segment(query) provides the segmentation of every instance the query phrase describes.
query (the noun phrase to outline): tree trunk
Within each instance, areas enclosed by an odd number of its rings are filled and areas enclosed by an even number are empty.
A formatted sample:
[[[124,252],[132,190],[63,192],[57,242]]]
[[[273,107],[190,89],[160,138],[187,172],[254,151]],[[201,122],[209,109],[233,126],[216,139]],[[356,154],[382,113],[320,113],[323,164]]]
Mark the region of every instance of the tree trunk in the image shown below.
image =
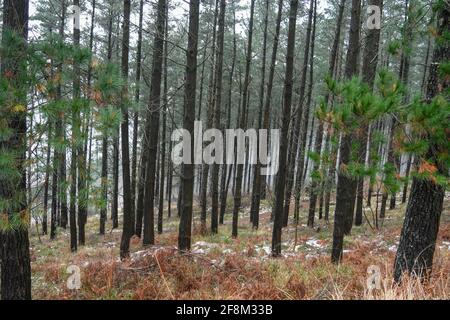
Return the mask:
[[[259,228],[259,216],[261,193],[261,179],[262,181],[261,172],[261,164],[259,160],[259,137],[258,135],[257,156],[257,162],[255,166],[252,190],[252,200],[250,212],[250,220],[252,224],[253,229],[256,230]],[[266,65],[267,48],[268,30],[268,18],[270,7],[270,1],[266,0],[265,3],[264,29],[263,42],[263,51],[261,73],[261,80],[259,96],[260,101],[259,110],[258,128],[263,129],[264,100],[265,96],[265,87]]]
[[[146,136],[146,141],[143,151],[149,154],[146,165],[146,173],[144,205],[144,234],[143,245],[154,245],[154,206],[155,194],[156,162],[159,134],[160,103],[161,95],[161,86],[164,44],[164,34],[166,14],[166,0],[158,0],[157,9],[156,32],[153,47],[153,56],[151,82],[150,92],[149,109],[147,115],[145,132]]]
[[[281,237],[283,222],[283,213],[285,190],[287,160],[288,138],[289,127],[290,123],[293,85],[293,71],[295,48],[296,25],[299,0],[290,0],[289,27],[287,43],[286,70],[284,85],[284,103],[282,113],[282,126],[280,139],[279,156],[279,168],[276,180],[275,195],[275,202],[273,212],[274,220],[272,240],[272,252],[273,256],[279,256],[281,253]]]
[[[410,153],[408,156],[408,158],[407,167],[405,173],[405,177],[406,181],[404,184],[402,199],[402,204],[406,203],[407,198],[407,194],[409,182],[409,179],[412,165],[413,157]]]
[[[105,226],[107,218],[108,198],[108,133],[104,131],[102,141],[102,151],[101,174],[101,192],[103,201],[101,205],[100,212],[100,218],[99,231],[100,235],[105,235]],[[111,12],[108,23],[107,50],[107,60],[109,64],[111,62],[112,52],[112,14]],[[114,209],[117,208],[116,200],[112,199],[113,201],[112,212],[112,216],[114,216]],[[113,159],[113,172],[115,172],[115,162]],[[115,158],[115,151],[114,153],[114,160]],[[115,226],[116,229],[119,226]]]
[[[211,59],[212,59],[209,77],[209,83],[207,103],[208,103],[207,116],[207,127],[208,129],[212,128],[214,119],[215,94],[216,82],[215,66],[216,50],[217,25],[219,5],[219,0],[216,0],[215,5],[214,18],[213,29],[212,31],[213,35],[212,42]],[[207,207],[207,197],[208,181],[210,165],[203,163],[202,168],[202,173],[200,193],[201,209],[201,214],[200,218],[201,226],[201,232],[202,234],[206,233]]]
[[[71,229],[72,231],[72,223],[75,223],[75,219],[78,224],[78,244],[83,246],[85,242],[84,235],[84,212],[82,207],[80,207],[82,195],[80,194],[82,190],[81,183],[82,181],[77,184],[77,180],[81,180],[81,173],[77,176],[78,173],[83,170],[83,164],[81,160],[83,156],[82,151],[82,147],[80,142],[81,132],[81,116],[79,111],[74,108],[72,110],[72,139],[71,174],[70,216]],[[73,95],[74,102],[80,98],[81,88],[80,67],[77,63],[74,63]],[[74,24],[73,35],[73,41],[76,48],[80,46],[80,31]],[[72,5],[79,6],[79,0],[74,0]],[[78,202],[78,215],[76,219],[75,217],[77,213],[76,208]]]
[[[129,69],[129,56],[130,18],[131,4],[130,0],[124,0],[124,5],[123,14],[124,16],[122,32],[122,77],[126,80],[122,90],[121,104],[122,116],[121,130],[122,136],[121,140],[122,158],[122,173],[123,195],[123,229],[121,241],[120,254],[122,259],[129,257],[129,248],[130,240],[134,233],[135,216],[132,210],[132,206],[130,174],[129,139],[129,135],[128,92],[127,82]]]
[[[111,216],[112,222],[113,224],[112,229],[116,229],[119,227],[118,218],[118,208],[119,186],[119,139],[116,135],[113,139],[113,169],[112,167],[113,183],[112,197]],[[115,134],[118,135],[118,133],[116,130]]]
[[[138,218],[136,212],[136,203],[137,181],[137,169],[138,165],[137,161],[138,157],[137,152],[138,147],[139,123],[140,98],[141,65],[142,61],[142,49],[143,17],[144,11],[143,13],[144,0],[140,0],[139,11],[139,18],[138,41],[137,45],[136,66],[136,82],[135,103],[139,109],[134,112],[133,127],[132,156],[131,171],[131,200],[132,212],[135,216],[136,225],[134,229],[136,235],[140,235],[140,231],[137,230]]]
[[[376,73],[378,61],[378,56],[380,37],[380,29],[373,28],[375,29],[368,30],[368,34],[366,39],[366,43],[364,51],[362,71],[363,77],[363,81],[373,90],[374,81]],[[356,226],[361,226],[363,222],[363,207],[364,185],[364,178],[359,178],[358,180],[356,204],[355,223]],[[368,136],[368,132],[369,128],[368,124],[364,124],[362,130],[361,135],[357,137],[361,143],[359,153],[359,162],[365,165],[367,152]],[[369,5],[378,6],[382,13],[383,4],[383,0],[370,0]]]
[[[194,135],[195,109],[195,103],[197,76],[197,61],[198,41],[199,19],[199,10],[200,0],[190,0],[188,44],[186,54],[186,71],[184,117],[184,121],[183,128],[189,132],[192,138]],[[180,251],[185,251],[190,250],[191,246],[192,213],[193,201],[194,175],[193,154],[191,155],[191,163],[183,163],[182,168],[181,180],[182,188],[182,198],[180,207],[181,211],[181,215],[179,227],[179,231],[178,246]],[[191,142],[191,150],[195,149],[193,139]]]
[[[243,91],[242,106],[240,122],[240,128],[244,130],[246,127],[246,114],[248,107],[248,93],[250,81],[250,73],[252,58],[253,32],[254,18],[255,4],[255,0],[251,0],[250,16],[248,36],[247,50],[246,55],[246,61],[245,78],[243,86]],[[236,175],[235,184],[234,205],[233,210],[232,233],[232,238],[237,238],[238,234],[238,221],[239,213],[241,205],[242,181],[243,177],[243,164],[236,164]]]
[[[29,220],[19,213],[28,210],[26,201],[22,201],[13,208],[3,208],[2,219],[8,221],[18,218],[17,214],[21,215],[18,220],[22,222],[18,226],[6,225],[0,231],[0,249],[1,281],[0,294],[2,300],[31,300],[31,274],[28,229]],[[10,119],[8,127],[11,131],[11,135],[0,143],[1,152],[15,153],[17,158],[12,169],[19,174],[3,177],[0,183],[0,201],[10,201],[19,197],[25,198],[26,190],[26,171],[24,164],[26,153],[26,112],[16,112],[6,114]],[[16,53],[25,52],[28,32],[28,10],[29,4],[27,0],[4,0],[3,5],[3,44],[6,40],[6,31],[11,31],[17,34],[17,44]],[[24,60],[25,55],[15,54],[11,56],[2,56],[0,71],[2,75],[8,70],[14,75],[7,80],[2,77],[13,91],[15,96],[11,102],[26,105],[26,101],[18,97],[26,96],[27,89],[23,82],[26,72]]]
[[[283,226],[287,227],[288,223],[290,203],[291,202],[292,186],[294,183],[296,157],[299,145],[305,140],[299,140],[300,136],[301,126],[305,122],[302,122],[303,114],[309,113],[309,110],[305,110],[304,105],[304,100],[306,88],[306,84],[310,47],[312,23],[315,4],[315,0],[310,0],[310,6],[308,16],[308,21],[305,42],[305,46],[301,76],[300,86],[298,90],[299,98],[298,104],[293,119],[294,124],[291,133],[287,164],[288,168],[286,191],[284,209],[284,217]],[[311,62],[311,68],[313,66]]]
[[[48,210],[49,183],[50,170],[51,150],[52,125],[52,122],[49,122],[48,127],[47,139],[48,141],[47,146],[46,165],[45,169],[44,188],[43,210],[42,223],[42,233],[43,235],[47,235],[48,231],[48,220],[47,216]]]
[[[431,273],[434,253],[439,227],[445,193],[444,187],[427,178],[422,179],[414,177],[404,223],[394,265],[394,280],[397,282],[401,281],[404,271],[408,274],[425,278]],[[433,62],[430,66],[426,97],[427,103],[431,103],[432,99],[439,94],[445,94],[449,87],[450,81],[440,75],[440,65],[450,59],[450,48],[448,38],[441,43],[436,45],[433,56]],[[437,20],[438,24],[436,36],[442,39],[443,35],[450,28],[450,6],[448,2],[442,1],[437,13]],[[439,154],[442,150],[437,145],[431,145],[425,159],[434,159],[438,165],[440,174],[448,176],[448,168],[438,160]]]
[[[225,18],[226,4],[225,0],[220,0],[220,8],[218,22],[216,62],[215,74],[215,93],[214,124],[215,129],[221,130],[221,121],[220,117],[221,113],[222,95],[222,77],[223,71],[224,49]],[[212,177],[211,181],[212,193],[211,230],[212,234],[218,234],[219,206],[219,170],[220,168],[218,163],[214,163],[212,167]]]
[[[234,1],[232,1],[233,15],[233,50],[231,68],[229,76],[228,85],[228,91],[227,114],[227,128],[230,128],[231,124],[232,93],[233,84],[236,62],[237,47],[236,30],[236,13]],[[220,205],[220,214],[219,223],[223,225],[224,223],[225,213],[227,205],[228,189],[232,171],[232,165],[227,165],[225,160],[222,167],[222,172],[220,186],[221,184]],[[224,159],[226,159],[227,155],[226,152],[223,153]],[[224,142],[226,146],[226,136]],[[227,176],[227,170],[229,171]]]
[[[347,174],[343,169],[350,161],[351,145],[353,141],[353,134],[342,135],[340,150],[340,166],[338,176],[335,216],[333,235],[333,244],[331,257],[332,263],[338,263],[342,260],[343,243],[344,235],[350,232],[353,221],[354,206],[357,186],[357,180]],[[347,53],[345,69],[345,78],[349,79],[357,73],[358,65],[358,59],[360,44],[360,22],[361,0],[352,0],[352,5],[348,51]]]
[[[166,141],[167,121],[168,99],[168,69],[167,65],[168,57],[168,42],[166,41],[164,45],[164,81],[163,103],[164,107],[163,109],[162,130],[161,143],[161,147],[160,180],[160,186],[158,212],[158,233],[161,234],[163,233],[163,222],[164,200],[165,173],[166,151]],[[165,29],[165,39],[168,40],[168,6],[166,6],[166,10]]]

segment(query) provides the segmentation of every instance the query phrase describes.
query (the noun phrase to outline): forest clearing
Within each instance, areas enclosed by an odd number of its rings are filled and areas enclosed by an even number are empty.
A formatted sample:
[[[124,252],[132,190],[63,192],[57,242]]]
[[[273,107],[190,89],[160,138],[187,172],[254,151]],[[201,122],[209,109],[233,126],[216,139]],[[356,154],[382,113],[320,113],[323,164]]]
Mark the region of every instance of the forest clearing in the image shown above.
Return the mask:
[[[0,300],[238,300],[445,300],[450,298],[450,0],[0,0]],[[226,312],[272,315],[272,304],[259,307],[223,305]],[[205,314],[207,309],[182,309],[181,314],[192,311]]]

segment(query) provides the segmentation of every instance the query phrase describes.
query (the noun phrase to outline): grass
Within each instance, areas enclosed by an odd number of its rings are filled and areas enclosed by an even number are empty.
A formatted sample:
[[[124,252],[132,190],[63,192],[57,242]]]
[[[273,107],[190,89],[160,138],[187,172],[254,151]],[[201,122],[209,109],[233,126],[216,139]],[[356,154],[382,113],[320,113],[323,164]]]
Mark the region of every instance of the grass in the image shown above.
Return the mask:
[[[227,213],[225,225],[221,226],[217,235],[200,234],[198,215],[195,219],[191,253],[181,255],[176,251],[178,221],[176,217],[164,220],[164,233],[156,238],[156,246],[143,249],[138,239],[133,239],[131,260],[122,262],[118,258],[121,232],[117,230],[109,230],[105,236],[98,235],[98,216],[89,217],[86,231],[87,237],[86,247],[80,247],[76,254],[70,253],[68,231],[59,229],[57,240],[51,241],[46,237],[41,237],[42,243],[34,233],[31,238],[33,295],[35,299],[253,299],[269,300],[276,299],[450,299],[450,230],[449,203],[446,202],[437,245],[433,273],[430,281],[422,283],[416,279],[406,279],[399,287],[392,282],[392,268],[405,208],[390,211],[382,229],[378,231],[371,229],[366,222],[362,227],[354,227],[351,235],[346,238],[343,264],[337,266],[330,263],[329,257],[332,235],[332,222],[317,221],[315,230],[302,225],[298,227],[298,244],[294,248],[295,227],[291,225],[283,231],[283,257],[275,259],[270,257],[271,239],[271,229],[269,203],[263,203],[260,218],[260,230],[254,231],[249,224],[249,216],[244,214],[240,216],[238,240],[231,237],[231,215]],[[66,272],[68,265],[78,265],[81,270],[82,288],[78,291],[68,290],[66,283],[70,275]],[[366,286],[368,266],[379,266],[383,283],[379,290],[368,291]],[[302,224],[306,219],[306,202],[302,212]]]

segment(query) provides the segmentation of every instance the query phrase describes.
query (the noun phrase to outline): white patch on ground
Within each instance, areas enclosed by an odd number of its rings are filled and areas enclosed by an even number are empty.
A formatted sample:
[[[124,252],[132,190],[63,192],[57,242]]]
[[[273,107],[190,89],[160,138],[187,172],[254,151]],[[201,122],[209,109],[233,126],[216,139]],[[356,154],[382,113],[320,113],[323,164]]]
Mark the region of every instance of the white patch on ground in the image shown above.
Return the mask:
[[[202,241],[198,241],[200,242],[196,242],[192,247],[192,248],[191,252],[195,254],[206,254],[210,252],[213,248],[215,248],[219,247],[219,245],[214,243],[209,243]]]
[[[131,261],[135,261],[148,256],[153,254],[148,250],[143,250],[141,251],[135,252],[131,254]]]
[[[307,245],[314,248],[321,249],[325,247],[325,246],[320,243],[319,240],[313,238],[311,239],[310,239],[306,241],[306,245]]]
[[[105,244],[105,247],[110,248],[115,248],[116,247],[116,243],[114,242],[109,242]]]
[[[389,247],[388,250],[395,253],[396,251],[397,253],[397,245],[393,245]]]
[[[229,254],[233,253],[233,250],[229,248],[227,248],[222,251],[224,255],[225,254]]]
[[[448,241],[443,241],[441,247],[440,245],[440,249],[445,249],[450,251],[450,242]]]
[[[255,246],[255,250],[257,253],[257,254],[261,256],[261,254],[264,255],[268,256],[271,255],[272,249],[271,251],[271,247],[265,244],[263,245],[257,245]]]

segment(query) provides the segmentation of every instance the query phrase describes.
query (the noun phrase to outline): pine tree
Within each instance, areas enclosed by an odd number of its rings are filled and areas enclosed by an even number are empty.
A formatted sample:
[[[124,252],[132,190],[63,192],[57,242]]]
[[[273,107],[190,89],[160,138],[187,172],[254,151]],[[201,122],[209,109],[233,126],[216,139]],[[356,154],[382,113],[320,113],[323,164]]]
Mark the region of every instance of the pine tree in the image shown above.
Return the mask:
[[[27,128],[26,113],[20,110],[13,112],[11,106],[2,105],[1,114],[9,120],[7,129],[11,130],[10,134],[0,140],[1,156],[12,159],[6,163],[2,160],[4,166],[11,171],[9,175],[3,175],[0,184],[0,199],[3,204],[12,199],[19,199],[16,203],[2,208],[2,217],[0,225],[0,245],[1,277],[0,294],[2,300],[31,300],[31,274],[28,229],[28,217],[30,208],[27,207],[26,194],[26,171],[25,164],[26,142],[25,138]],[[29,4],[28,0],[4,0],[3,8],[2,48],[6,50],[2,54],[0,68],[2,79],[2,96],[6,94],[11,95],[11,102],[22,106],[26,105],[26,49],[28,33],[28,22]],[[3,77],[8,73],[10,77]]]
[[[422,177],[414,176],[402,231],[394,265],[394,281],[401,281],[404,272],[414,276],[427,277],[432,269],[433,259],[445,193],[445,187],[439,183],[433,175]],[[447,117],[442,119],[442,115],[438,113],[436,119],[440,119],[448,122],[448,102],[447,98],[450,81],[448,75],[448,62],[450,58],[450,51],[448,35],[450,24],[450,4],[446,1],[440,1],[436,4],[437,14],[436,45],[429,71],[425,105],[419,107],[420,112],[425,109],[430,108],[447,113]],[[429,172],[434,173],[438,171],[446,180],[448,175],[448,163],[443,162],[438,154],[448,152],[448,142],[449,135],[448,131],[441,136],[434,132],[437,128],[433,125],[428,131],[429,146],[422,164],[422,172]],[[433,161],[434,165],[425,170],[427,164],[431,165],[426,161]],[[440,138],[432,139],[433,134]]]

